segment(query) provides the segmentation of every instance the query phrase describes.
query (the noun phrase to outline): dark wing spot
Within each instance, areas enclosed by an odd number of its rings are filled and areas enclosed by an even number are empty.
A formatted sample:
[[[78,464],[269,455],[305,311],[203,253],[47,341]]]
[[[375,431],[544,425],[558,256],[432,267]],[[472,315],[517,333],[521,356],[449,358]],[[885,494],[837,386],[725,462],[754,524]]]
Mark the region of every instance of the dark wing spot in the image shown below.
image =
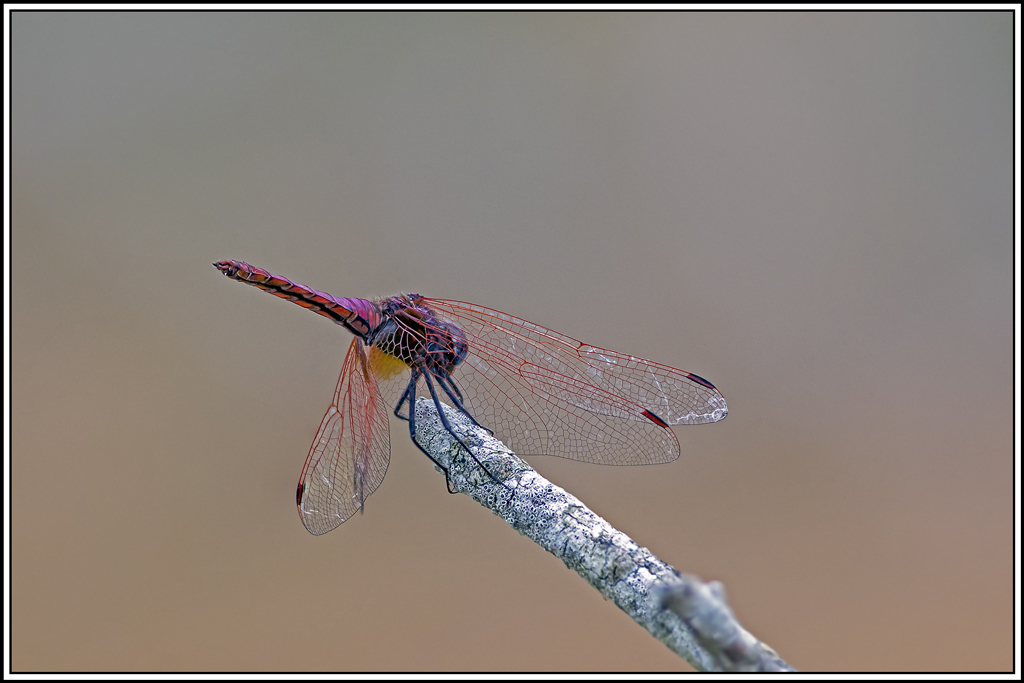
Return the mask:
[[[689,378],[690,379],[708,388],[712,389],[716,389],[712,383],[701,377],[692,373],[687,373]]]
[[[300,506],[302,501],[302,495],[304,491],[305,485],[303,482],[300,482],[297,487],[296,496],[296,502],[297,506]]]
[[[664,428],[669,428],[669,425],[661,418],[657,415],[650,411],[645,408],[642,412],[643,415],[657,425]]]

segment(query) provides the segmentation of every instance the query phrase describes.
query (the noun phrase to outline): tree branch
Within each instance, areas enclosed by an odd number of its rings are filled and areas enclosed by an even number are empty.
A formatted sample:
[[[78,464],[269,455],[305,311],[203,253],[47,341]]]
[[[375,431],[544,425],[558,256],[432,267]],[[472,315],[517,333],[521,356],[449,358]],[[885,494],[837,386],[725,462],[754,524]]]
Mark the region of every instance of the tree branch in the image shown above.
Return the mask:
[[[459,412],[444,405],[446,417],[463,442],[472,449],[474,456],[504,485],[496,483],[443,427],[432,400],[420,397],[416,405],[416,441],[447,469],[452,489],[467,494],[505,520],[512,527],[555,555],[647,630],[700,671],[795,671],[770,648],[761,643],[738,624],[728,607],[720,583],[703,584],[696,578],[682,575],[603,520],[572,495],[540,476],[525,462]]]

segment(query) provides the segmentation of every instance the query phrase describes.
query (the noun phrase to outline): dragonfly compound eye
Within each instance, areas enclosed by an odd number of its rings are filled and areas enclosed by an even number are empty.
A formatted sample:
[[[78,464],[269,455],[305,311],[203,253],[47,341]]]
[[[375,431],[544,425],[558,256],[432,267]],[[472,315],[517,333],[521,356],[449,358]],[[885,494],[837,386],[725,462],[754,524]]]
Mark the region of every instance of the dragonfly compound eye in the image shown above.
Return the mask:
[[[426,334],[427,342],[427,351],[430,358],[450,372],[465,359],[468,353],[468,344],[464,334],[458,326],[449,322],[438,321],[428,329]]]

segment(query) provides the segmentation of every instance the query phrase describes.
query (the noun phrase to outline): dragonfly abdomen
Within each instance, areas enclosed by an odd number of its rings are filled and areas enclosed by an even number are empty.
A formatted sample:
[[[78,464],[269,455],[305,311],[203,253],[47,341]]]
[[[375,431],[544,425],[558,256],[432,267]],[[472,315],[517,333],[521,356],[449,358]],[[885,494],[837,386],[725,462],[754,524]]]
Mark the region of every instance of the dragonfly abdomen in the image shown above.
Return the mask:
[[[244,283],[249,284],[280,298],[285,299],[323,316],[365,338],[379,322],[379,314],[372,302],[361,299],[339,299],[327,293],[316,290],[241,261],[228,260],[213,263],[215,267],[228,277]]]

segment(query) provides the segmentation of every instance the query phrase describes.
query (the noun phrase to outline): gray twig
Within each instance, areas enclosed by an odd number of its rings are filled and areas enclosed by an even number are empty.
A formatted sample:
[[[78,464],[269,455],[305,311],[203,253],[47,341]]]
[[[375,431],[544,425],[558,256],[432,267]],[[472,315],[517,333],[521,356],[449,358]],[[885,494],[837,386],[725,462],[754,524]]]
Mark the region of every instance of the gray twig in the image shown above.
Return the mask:
[[[702,584],[698,579],[682,575],[587,508],[580,500],[540,476],[524,461],[482,429],[476,427],[461,413],[444,405],[446,417],[464,443],[471,448],[476,459],[487,468],[485,472],[443,426],[432,401],[421,397],[416,403],[416,441],[447,469],[452,489],[467,494],[505,520],[511,526],[556,556],[646,629],[700,671],[794,671],[772,649],[760,642],[738,624],[728,607],[720,583]]]

